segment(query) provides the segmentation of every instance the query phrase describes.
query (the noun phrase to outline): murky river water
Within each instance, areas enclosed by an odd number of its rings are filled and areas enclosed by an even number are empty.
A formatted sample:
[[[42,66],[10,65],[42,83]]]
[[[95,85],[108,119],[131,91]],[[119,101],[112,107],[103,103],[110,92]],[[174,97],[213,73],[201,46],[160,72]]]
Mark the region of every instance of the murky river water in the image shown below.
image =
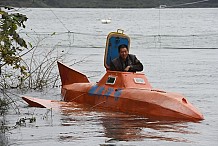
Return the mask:
[[[15,145],[94,145],[107,144],[109,139],[113,137],[115,143],[123,145],[163,145],[172,146],[177,145],[204,146],[208,145],[213,146],[218,145],[218,113],[217,109],[218,101],[218,37],[218,9],[21,9],[20,11],[28,16],[27,28],[22,30],[23,34],[27,34],[35,41],[45,38],[41,40],[39,48],[48,49],[56,47],[57,50],[55,55],[59,55],[63,52],[69,52],[64,62],[74,59],[79,60],[84,57],[85,62],[72,66],[76,69],[90,76],[90,81],[94,82],[98,81],[105,72],[103,65],[104,48],[107,34],[119,28],[124,29],[126,34],[131,37],[131,48],[130,52],[136,54],[144,65],[144,72],[153,87],[184,94],[191,103],[197,107],[205,115],[205,120],[198,123],[186,122],[180,122],[158,121],[126,114],[88,109],[79,105],[71,105],[52,110],[28,107],[21,99],[18,103],[20,114],[18,115],[12,111],[5,117],[11,127],[15,125],[16,121],[24,117],[28,118],[32,117],[36,117],[36,122],[31,123],[27,121],[25,125],[12,129],[7,135],[9,138],[9,144]],[[30,92],[24,94],[26,95],[48,99],[60,99],[60,88],[48,89],[42,93],[38,92]],[[110,18],[112,22],[109,24],[101,24],[101,19]],[[54,31],[56,35],[51,35]]]

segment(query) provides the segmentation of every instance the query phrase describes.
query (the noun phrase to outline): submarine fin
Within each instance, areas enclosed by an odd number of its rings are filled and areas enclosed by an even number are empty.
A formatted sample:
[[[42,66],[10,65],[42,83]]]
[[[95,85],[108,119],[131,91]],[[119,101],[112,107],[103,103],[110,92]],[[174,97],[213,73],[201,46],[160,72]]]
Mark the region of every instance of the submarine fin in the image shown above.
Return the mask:
[[[61,78],[62,85],[66,85],[76,83],[89,83],[89,81],[86,75],[83,74],[59,62],[57,62],[58,64],[59,73]]]
[[[40,99],[26,96],[22,96],[22,99],[28,103],[29,105],[29,106],[33,107],[46,108],[51,108],[51,105],[52,101],[50,100]]]
[[[22,99],[31,107],[46,108],[50,108],[48,109],[52,108],[55,109],[62,106],[63,105],[67,105],[67,102],[55,100],[49,100],[37,98],[26,96],[22,96]]]

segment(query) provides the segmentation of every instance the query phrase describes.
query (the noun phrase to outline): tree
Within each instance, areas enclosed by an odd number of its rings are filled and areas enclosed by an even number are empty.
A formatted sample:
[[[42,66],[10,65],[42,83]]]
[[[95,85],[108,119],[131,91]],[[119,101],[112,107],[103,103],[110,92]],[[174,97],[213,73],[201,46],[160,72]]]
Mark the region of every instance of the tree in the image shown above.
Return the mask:
[[[1,68],[4,66],[11,66],[12,71],[13,70],[18,70],[23,77],[27,76],[26,67],[23,65],[21,65],[22,56],[21,53],[24,49],[27,49],[27,44],[25,40],[19,36],[18,32],[19,28],[25,28],[24,22],[27,21],[27,17],[24,15],[16,12],[13,8],[6,7],[4,8],[0,8],[0,76],[0,92],[2,92],[3,96],[3,98],[0,96],[0,115],[1,115],[6,111],[9,104],[13,103],[13,99],[11,103],[7,98],[4,98],[5,97],[7,97],[7,92],[6,94],[5,89],[6,87],[4,83],[5,79],[5,76],[9,76],[7,75],[8,69],[7,71],[3,76],[1,73]]]
[[[26,75],[26,67],[20,64],[20,62],[22,59],[22,57],[20,53],[25,49],[27,49],[27,45],[25,40],[18,35],[17,30],[20,28],[25,28],[24,22],[27,21],[28,18],[24,15],[19,13],[8,13],[7,11],[14,9],[12,8],[6,7],[4,8],[0,8],[0,69],[4,66],[6,65],[14,67],[12,68],[15,69],[20,69],[21,74]]]

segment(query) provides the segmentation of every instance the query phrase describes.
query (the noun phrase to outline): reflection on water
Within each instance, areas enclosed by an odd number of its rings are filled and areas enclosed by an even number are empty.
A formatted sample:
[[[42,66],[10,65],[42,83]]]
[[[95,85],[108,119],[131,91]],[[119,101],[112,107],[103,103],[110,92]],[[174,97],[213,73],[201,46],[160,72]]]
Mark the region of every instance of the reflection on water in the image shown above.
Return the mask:
[[[2,131],[0,131],[0,145],[3,146],[5,145],[5,146],[8,145],[8,139],[7,136],[5,135],[5,133],[2,133]],[[0,129],[0,130],[2,130]],[[1,121],[0,121],[1,122]],[[1,127],[0,128],[1,128]]]
[[[187,128],[186,126],[180,127],[176,122],[172,122],[168,121],[167,122],[161,121],[153,121],[149,119],[143,118],[139,118],[132,116],[123,116],[117,115],[115,116],[109,116],[102,118],[102,124],[105,128],[105,133],[107,137],[112,137],[119,140],[126,140],[124,141],[133,140],[142,140],[146,138],[161,140],[172,141],[181,141],[186,142],[186,140],[184,140],[177,138],[171,138],[164,135],[161,135],[160,132],[165,132],[186,133],[190,133],[187,131],[183,129]],[[181,124],[183,123],[178,123]]]
[[[175,137],[175,135],[192,134],[199,134],[188,127],[188,122],[172,121],[162,121],[150,119],[148,118],[140,117],[133,115],[128,115],[123,113],[115,112],[108,112],[99,110],[91,111],[86,107],[74,104],[75,107],[65,107],[67,106],[61,108],[61,122],[63,126],[83,127],[85,125],[89,125],[87,126],[93,125],[97,126],[95,132],[100,133],[105,137],[114,139],[118,141],[144,141],[145,139],[149,139],[165,141],[183,142],[188,143],[191,141],[181,136]],[[75,140],[83,137],[75,137],[72,131],[67,133],[62,133],[59,139],[64,141],[67,140]],[[88,133],[90,131],[83,131]],[[99,130],[103,128],[103,131]],[[78,132],[77,135],[78,136]]]

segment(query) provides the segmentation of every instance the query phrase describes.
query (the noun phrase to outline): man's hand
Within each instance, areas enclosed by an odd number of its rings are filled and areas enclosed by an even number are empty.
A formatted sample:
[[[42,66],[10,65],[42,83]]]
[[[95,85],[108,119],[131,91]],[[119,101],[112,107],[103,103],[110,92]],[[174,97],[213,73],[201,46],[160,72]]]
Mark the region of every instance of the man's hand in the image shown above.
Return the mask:
[[[128,66],[123,70],[127,72],[128,70],[129,72],[130,67],[131,66]]]

